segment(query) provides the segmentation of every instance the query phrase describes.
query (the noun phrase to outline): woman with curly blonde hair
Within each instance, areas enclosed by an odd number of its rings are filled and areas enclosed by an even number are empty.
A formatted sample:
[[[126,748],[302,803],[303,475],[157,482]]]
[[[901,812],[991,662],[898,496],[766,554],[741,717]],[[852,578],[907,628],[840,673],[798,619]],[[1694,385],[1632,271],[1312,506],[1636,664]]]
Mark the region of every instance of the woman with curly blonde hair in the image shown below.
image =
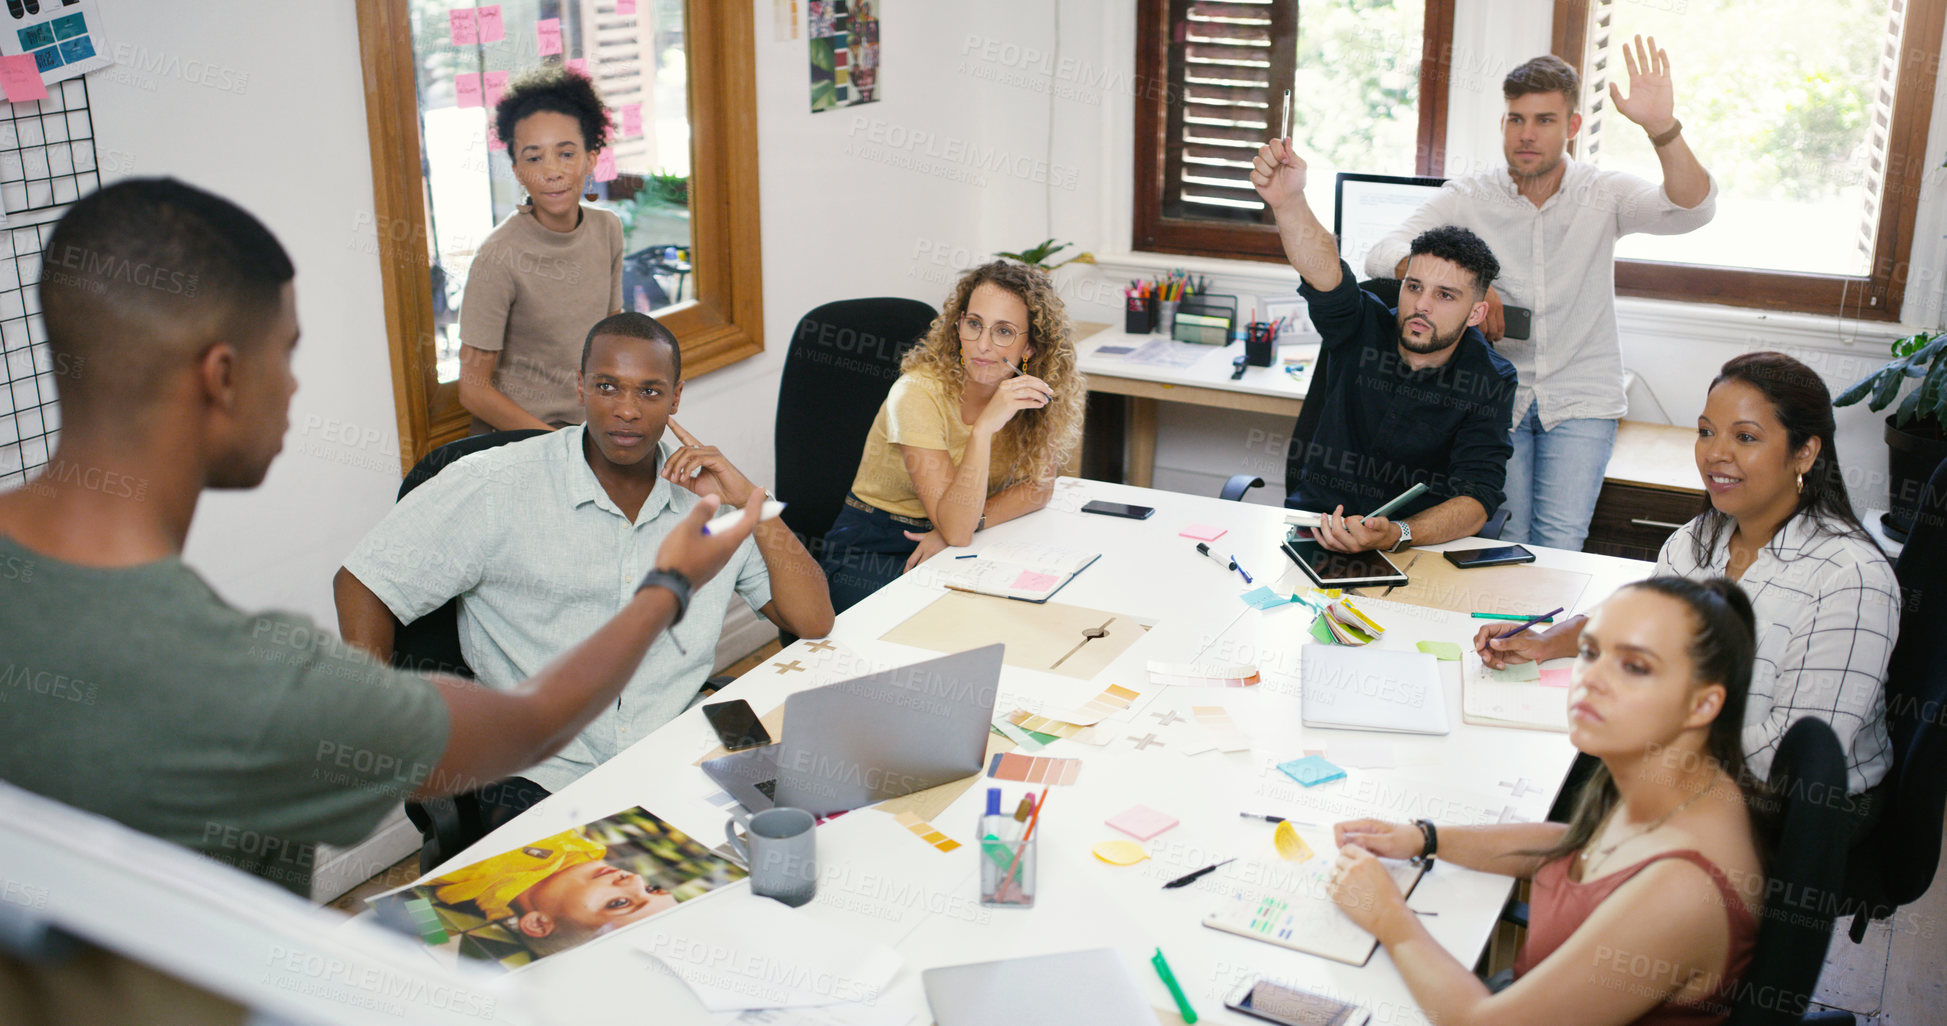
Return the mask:
[[[976,530],[1033,512],[1047,504],[1056,474],[1080,440],[1086,392],[1064,307],[1045,273],[1022,264],[997,260],[964,273],[923,340],[904,357],[902,372],[875,418],[852,489],[827,539],[823,563],[836,609],[842,611],[946,546],[967,545]]]

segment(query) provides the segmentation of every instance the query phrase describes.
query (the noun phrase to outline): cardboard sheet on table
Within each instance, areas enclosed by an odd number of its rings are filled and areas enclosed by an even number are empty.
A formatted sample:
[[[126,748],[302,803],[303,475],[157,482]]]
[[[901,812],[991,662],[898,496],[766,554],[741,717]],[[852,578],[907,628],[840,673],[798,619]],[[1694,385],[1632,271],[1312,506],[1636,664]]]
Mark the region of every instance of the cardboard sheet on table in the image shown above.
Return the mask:
[[[1527,565],[1458,569],[1442,557],[1430,554],[1415,561],[1408,585],[1398,587],[1384,597],[1392,601],[1462,613],[1481,612],[1525,612],[1531,615],[1558,607],[1575,610],[1591,578],[1586,573]]]
[[[1144,635],[1149,626],[1128,615],[1051,602],[1036,604],[961,592],[948,592],[882,636],[881,640],[941,652],[958,652],[994,643],[1005,644],[1005,665],[1083,679],[1093,678]],[[1082,645],[1084,629],[1103,628],[1107,633]]]

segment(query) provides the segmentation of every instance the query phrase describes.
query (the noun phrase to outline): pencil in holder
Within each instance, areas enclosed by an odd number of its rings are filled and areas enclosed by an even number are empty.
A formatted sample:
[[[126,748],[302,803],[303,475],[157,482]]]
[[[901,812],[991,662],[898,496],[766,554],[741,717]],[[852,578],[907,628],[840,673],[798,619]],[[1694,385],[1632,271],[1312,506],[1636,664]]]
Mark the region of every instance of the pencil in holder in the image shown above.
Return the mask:
[[[1178,300],[1159,300],[1155,302],[1156,316],[1151,330],[1156,333],[1167,335],[1171,333],[1174,323],[1178,306]]]
[[[1277,334],[1276,324],[1265,322],[1254,322],[1248,325],[1245,344],[1246,363],[1250,366],[1269,367],[1275,363],[1277,346],[1276,342]]]

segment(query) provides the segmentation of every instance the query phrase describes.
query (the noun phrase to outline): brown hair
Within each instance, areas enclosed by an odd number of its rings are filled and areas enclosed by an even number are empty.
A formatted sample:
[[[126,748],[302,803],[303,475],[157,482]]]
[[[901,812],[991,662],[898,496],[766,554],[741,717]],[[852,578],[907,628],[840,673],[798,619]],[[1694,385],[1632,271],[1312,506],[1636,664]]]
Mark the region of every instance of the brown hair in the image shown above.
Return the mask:
[[[1570,114],[1575,113],[1579,108],[1581,80],[1576,70],[1560,58],[1553,55],[1544,55],[1532,59],[1515,68],[1503,80],[1504,99],[1511,100],[1524,95],[1539,93],[1560,92],[1566,97]]]
[[[1005,454],[1008,483],[1050,481],[1080,441],[1087,385],[1077,366],[1077,355],[1064,306],[1046,273],[1018,262],[995,260],[964,272],[924,337],[903,359],[901,373],[928,373],[946,384],[948,395],[957,402],[966,383],[958,326],[974,288],[990,282],[1022,300],[1029,313],[1028,339],[1035,353],[1022,362],[1021,371],[1044,380],[1056,397],[1044,408],[1019,411],[995,439],[996,451]]]

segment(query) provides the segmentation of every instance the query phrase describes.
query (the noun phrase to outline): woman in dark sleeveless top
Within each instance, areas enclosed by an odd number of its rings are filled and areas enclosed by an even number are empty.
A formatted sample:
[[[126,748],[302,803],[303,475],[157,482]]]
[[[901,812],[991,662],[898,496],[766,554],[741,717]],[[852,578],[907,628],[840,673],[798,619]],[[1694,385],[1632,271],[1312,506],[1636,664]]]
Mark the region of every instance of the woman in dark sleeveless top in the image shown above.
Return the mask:
[[[1467,827],[1357,820],[1335,826],[1341,852],[1333,877],[1333,897],[1348,916],[1380,938],[1428,1017],[1439,1022],[1642,1024],[1721,1022],[1751,956],[1765,883],[1753,797],[1762,789],[1744,767],[1740,735],[1754,649],[1751,606],[1736,584],[1660,577],[1626,587],[1601,605],[1585,626],[1569,693],[1571,742],[1601,760],[1570,822]],[[1375,857],[1419,856],[1428,846],[1455,865],[1532,879],[1531,924],[1512,985],[1496,994],[1430,937]]]

